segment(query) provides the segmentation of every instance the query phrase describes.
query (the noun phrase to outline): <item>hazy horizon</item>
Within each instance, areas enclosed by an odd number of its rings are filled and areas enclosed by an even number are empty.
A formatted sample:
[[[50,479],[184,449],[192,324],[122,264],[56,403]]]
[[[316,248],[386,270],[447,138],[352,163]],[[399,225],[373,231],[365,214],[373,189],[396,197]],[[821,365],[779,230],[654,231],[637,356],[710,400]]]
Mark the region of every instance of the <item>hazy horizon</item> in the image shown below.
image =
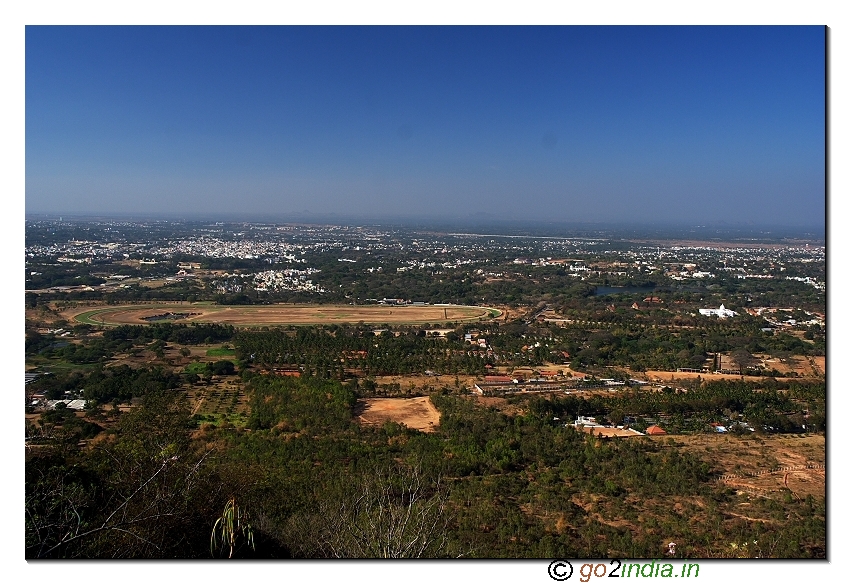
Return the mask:
[[[28,26],[26,34],[26,214],[39,214],[245,218],[275,220],[290,218],[413,222],[678,225],[826,229],[825,28],[817,26],[453,27],[128,27]]]
[[[298,214],[278,217],[223,214],[200,214],[190,215],[129,213],[123,214],[27,213],[26,221],[60,221],[64,223],[126,222],[130,223],[163,222],[192,225],[217,224],[229,225],[264,224],[315,226],[319,227],[384,228],[452,234],[473,234],[483,236],[515,236],[537,238],[562,237],[645,238],[711,240],[805,240],[825,243],[826,232],[822,225],[759,225],[718,221],[700,224],[663,222],[637,222],[631,221],[611,222],[587,221],[501,220],[483,216],[439,217],[394,217],[346,216]]]

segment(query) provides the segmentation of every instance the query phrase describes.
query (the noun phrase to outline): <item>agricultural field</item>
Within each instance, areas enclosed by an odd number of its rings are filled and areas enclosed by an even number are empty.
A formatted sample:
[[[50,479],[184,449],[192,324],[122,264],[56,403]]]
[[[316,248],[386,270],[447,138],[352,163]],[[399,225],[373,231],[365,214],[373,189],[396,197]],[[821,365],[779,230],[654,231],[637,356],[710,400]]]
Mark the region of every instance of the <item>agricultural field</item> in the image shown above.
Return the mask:
[[[111,306],[95,309],[75,310],[65,313],[66,318],[83,324],[115,326],[125,324],[146,324],[165,321],[184,323],[219,323],[242,327],[285,325],[353,324],[361,322],[371,324],[414,324],[458,322],[488,320],[499,317],[502,313],[494,308],[467,306],[399,306],[377,305],[352,306],[348,305],[290,305],[226,306],[203,304],[150,304],[140,305]]]
[[[219,425],[224,422],[237,426],[244,426],[247,417],[248,407],[248,399],[242,382],[238,380],[225,379],[208,385],[196,386],[189,389],[187,393],[192,413],[201,424],[208,423]]]
[[[774,369],[783,374],[794,373],[801,377],[824,377],[826,368],[825,356],[797,356],[787,358],[785,362],[774,359],[769,362],[769,366]]]
[[[772,368],[783,374],[793,373],[798,376],[786,378],[775,377],[777,381],[781,382],[797,378],[819,379],[824,377],[825,363],[825,357],[798,357],[791,360],[790,364],[770,363]],[[742,375],[734,374],[729,374],[697,372],[685,372],[654,370],[648,370],[643,373],[638,373],[634,376],[643,376],[651,382],[663,382],[687,380],[691,381],[698,380],[704,381],[721,380],[740,380]],[[759,382],[765,379],[760,376],[744,375],[743,380],[750,382]]]

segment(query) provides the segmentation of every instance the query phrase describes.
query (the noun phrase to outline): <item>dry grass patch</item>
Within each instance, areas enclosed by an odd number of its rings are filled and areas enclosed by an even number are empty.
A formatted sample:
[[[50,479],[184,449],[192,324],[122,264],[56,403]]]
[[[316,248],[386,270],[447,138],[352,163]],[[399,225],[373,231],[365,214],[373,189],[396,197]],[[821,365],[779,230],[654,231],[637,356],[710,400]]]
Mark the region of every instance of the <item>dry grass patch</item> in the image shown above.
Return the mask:
[[[744,491],[761,492],[768,496],[787,488],[796,496],[802,498],[810,494],[817,497],[825,497],[825,470],[818,468],[805,468],[801,466],[825,464],[825,437],[821,435],[792,436],[788,435],[739,437],[719,434],[715,435],[676,435],[675,440],[677,446],[696,455],[710,464],[718,474],[738,474],[735,478],[724,482],[730,487]],[[759,473],[787,467],[796,469],[753,475]]]
[[[220,323],[238,326],[289,325],[342,324],[364,323],[373,324],[407,324],[442,323],[491,319],[491,309],[474,306],[397,306],[375,305],[361,306],[339,305],[295,305],[229,306],[189,304],[150,304],[68,310],[65,314],[66,318],[84,322],[108,325],[133,324],[149,324],[145,319],[169,313],[178,314],[184,317],[170,321],[185,323]]]

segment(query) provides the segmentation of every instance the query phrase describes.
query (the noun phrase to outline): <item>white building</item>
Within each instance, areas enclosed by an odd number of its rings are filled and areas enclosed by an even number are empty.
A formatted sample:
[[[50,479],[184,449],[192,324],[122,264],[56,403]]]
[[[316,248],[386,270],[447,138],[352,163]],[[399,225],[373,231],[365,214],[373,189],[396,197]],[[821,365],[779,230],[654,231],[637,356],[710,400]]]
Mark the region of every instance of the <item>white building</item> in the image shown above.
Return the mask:
[[[722,303],[718,309],[699,309],[699,313],[706,316],[711,316],[715,315],[721,318],[733,317],[737,315],[737,312],[727,309]]]

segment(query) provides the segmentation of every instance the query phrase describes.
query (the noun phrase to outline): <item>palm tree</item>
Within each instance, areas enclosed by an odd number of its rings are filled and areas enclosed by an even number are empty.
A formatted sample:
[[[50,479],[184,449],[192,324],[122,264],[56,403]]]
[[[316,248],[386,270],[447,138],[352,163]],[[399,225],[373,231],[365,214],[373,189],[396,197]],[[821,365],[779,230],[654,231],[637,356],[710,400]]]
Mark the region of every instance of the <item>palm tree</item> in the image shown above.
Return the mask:
[[[211,554],[215,556],[217,548],[229,547],[228,558],[232,558],[235,551],[240,545],[242,539],[254,550],[254,543],[253,528],[249,521],[248,513],[238,506],[234,497],[231,497],[225,506],[222,516],[218,518],[213,527],[211,535],[210,548]]]

